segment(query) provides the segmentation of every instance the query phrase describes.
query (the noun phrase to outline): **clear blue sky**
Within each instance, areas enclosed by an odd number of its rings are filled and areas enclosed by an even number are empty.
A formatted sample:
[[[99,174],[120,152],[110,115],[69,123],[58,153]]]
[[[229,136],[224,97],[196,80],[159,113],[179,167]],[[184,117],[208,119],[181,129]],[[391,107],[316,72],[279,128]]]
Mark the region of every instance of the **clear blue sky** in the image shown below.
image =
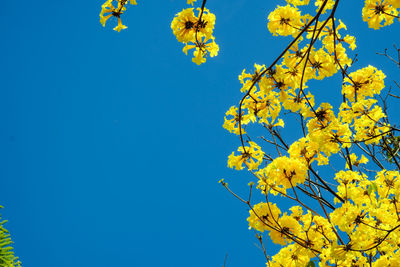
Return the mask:
[[[99,267],[130,266],[134,267],[157,266],[172,267],[221,266],[228,252],[228,266],[264,266],[263,254],[255,246],[256,238],[247,228],[247,209],[223,189],[217,182],[221,178],[229,179],[229,183],[239,191],[252,178],[247,174],[226,168],[226,158],[239,144],[239,140],[222,129],[224,112],[240,100],[238,76],[243,68],[251,69],[254,63],[269,64],[288,40],[271,36],[266,29],[267,13],[284,1],[208,1],[207,6],[216,16],[215,36],[221,50],[218,56],[199,67],[182,53],[182,46],[173,35],[169,26],[174,14],[187,7],[186,0],[138,1],[138,7],[131,6],[123,17],[128,29],[119,33],[113,31],[110,24],[104,29],[98,21],[101,1],[62,1],[44,2],[24,1],[4,1],[0,22],[2,58],[0,62],[1,89],[0,94],[0,202],[5,208],[2,212],[15,243],[15,251],[26,267],[68,267],[90,266]],[[361,1],[342,1],[338,15],[348,27],[348,34],[356,34],[359,58],[358,69],[372,63],[398,79],[399,71],[388,60],[374,54],[395,43],[400,44],[400,29],[398,20],[393,26],[377,31],[368,28],[361,18]],[[340,81],[322,87],[317,102],[326,101],[321,98],[340,95]]]

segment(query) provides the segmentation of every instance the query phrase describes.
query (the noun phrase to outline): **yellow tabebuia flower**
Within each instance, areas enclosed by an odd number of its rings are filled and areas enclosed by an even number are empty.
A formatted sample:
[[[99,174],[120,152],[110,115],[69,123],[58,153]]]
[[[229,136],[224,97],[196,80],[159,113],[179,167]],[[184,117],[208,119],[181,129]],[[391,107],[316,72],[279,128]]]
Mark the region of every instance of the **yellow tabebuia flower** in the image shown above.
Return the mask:
[[[395,7],[394,7],[389,3],[395,1],[379,0],[365,0],[365,4],[362,10],[362,14],[363,20],[367,22],[370,28],[377,29],[383,26],[385,26],[392,24],[395,17],[399,14]],[[393,4],[398,5],[398,3],[396,2]],[[384,21],[383,25],[381,23]]]
[[[261,147],[254,142],[250,141],[251,142],[248,142],[250,146],[245,146],[245,148],[244,149],[241,145],[237,151],[240,152],[240,155],[235,156],[233,151],[232,153],[228,158],[228,167],[232,168],[236,168],[237,170],[241,170],[245,167],[243,167],[243,162],[249,170],[253,170],[257,169],[262,162],[264,154],[264,153],[261,149]]]
[[[198,0],[187,0],[187,4],[194,5],[192,4]]]
[[[255,229],[258,231],[262,232],[266,230],[271,230],[273,226],[274,227],[277,227],[277,223],[280,215],[281,213],[280,209],[278,208],[276,204],[265,203],[261,202],[261,203],[254,205],[253,210],[250,210],[250,215],[247,220],[249,223],[249,228],[251,229]]]
[[[349,74],[349,77],[345,77],[343,82],[342,93],[349,101],[353,102],[364,99],[367,97],[371,97],[375,95],[380,93],[383,88],[385,87],[384,82],[386,75],[381,71],[370,65],[369,66],[358,70]]]
[[[251,87],[254,83],[256,85],[257,83],[261,82],[261,78],[260,73],[262,73],[265,69],[265,65],[254,64],[255,70],[254,74],[248,73],[247,73],[245,68],[242,72],[238,77],[239,80],[242,85],[241,92],[247,92]],[[271,88],[269,83],[269,85],[262,84],[260,83],[260,87],[264,86],[263,87],[263,89],[267,91],[267,90]],[[264,83],[268,81],[264,80],[263,79]]]
[[[279,94],[272,90],[265,93],[259,91],[249,94],[252,95],[243,102],[243,107],[247,110],[254,122],[257,117],[259,119],[259,123],[265,123],[270,126],[275,120],[278,116],[281,110],[281,105],[279,99]]]
[[[329,161],[328,157],[323,155],[321,151],[320,146],[315,142],[309,140],[308,136],[306,137],[301,138],[293,143],[292,144],[289,148],[288,152],[291,158],[296,158],[302,161],[308,166],[313,162],[316,160],[318,163],[318,165],[326,165],[330,162]]]
[[[312,258],[313,257],[308,254],[306,249],[302,249],[302,247],[296,244],[290,244],[280,249],[279,253],[278,253],[272,257],[271,261],[269,262],[267,266],[270,267],[283,267],[281,266],[290,267],[295,267],[306,266],[310,262],[310,258]]]
[[[395,8],[400,8],[400,0],[387,0],[389,4],[390,5],[394,7]]]
[[[392,195],[396,198],[400,198],[400,174],[398,170],[394,171],[382,170],[376,174],[374,183],[375,182],[377,186],[378,184],[377,191],[379,196],[388,196]]]
[[[175,16],[171,24],[172,29],[174,34],[179,42],[187,43],[191,42],[196,43],[201,37],[205,37],[207,39],[211,39],[215,23],[215,15],[205,8],[204,9],[202,14],[201,21],[199,20],[201,9],[197,8],[198,13],[196,16],[194,13],[194,8],[188,8],[184,9]]]
[[[176,14],[171,24],[172,30],[178,41],[185,44],[183,51],[186,55],[188,50],[195,48],[193,55],[192,61],[198,65],[206,62],[206,57],[208,56],[213,57],[218,55],[219,47],[215,42],[215,38],[212,36],[215,23],[215,15],[210,12],[206,7],[203,11],[199,8],[197,8],[198,13],[196,16],[193,8],[187,8]]]
[[[275,158],[266,168],[258,170],[257,175],[261,181],[260,180],[259,186],[265,184],[269,186],[277,186],[277,187],[285,190],[293,187],[304,182],[307,177],[307,173],[308,167],[304,162],[298,159],[294,158],[289,158],[285,156]]]
[[[356,47],[355,39],[357,39],[353,36],[347,35],[343,38],[343,41],[349,44],[350,49],[354,50]]]
[[[287,3],[296,6],[308,5],[310,0],[286,0]]]
[[[293,35],[299,32],[300,27],[301,28],[302,24],[300,19],[301,15],[300,11],[297,8],[290,5],[284,6],[278,6],[274,11],[269,14],[268,19],[268,28],[270,32],[274,35],[280,35],[284,36]]]
[[[336,1],[334,0],[315,0],[315,6],[317,6],[317,11],[319,11],[319,10],[322,6],[325,1],[327,1],[327,2],[323,10],[322,9],[322,14],[323,14],[328,10],[332,9]]]
[[[224,128],[230,132],[238,135],[240,134],[239,123],[239,119],[238,108],[234,106],[232,106],[226,113],[224,120],[223,128]],[[242,130],[242,134],[246,133],[244,129],[243,130],[243,126],[247,125],[251,120],[252,116],[248,114],[242,114],[241,119]],[[232,118],[228,119],[227,116],[232,116]]]
[[[114,28],[112,29],[114,30],[118,32],[119,32],[123,29],[125,29],[128,27],[124,25],[123,25],[121,21],[121,18],[118,18],[118,25]]]
[[[173,31],[174,34],[179,42],[182,42],[187,43],[193,41],[195,37],[195,26],[197,22],[197,18],[194,13],[193,8],[187,8],[176,14],[172,22],[171,23],[171,27]]]
[[[112,29],[116,30],[115,31],[119,32],[123,29],[127,29],[127,26],[123,25],[121,20],[121,16],[124,12],[126,9],[125,5],[128,3],[128,0],[108,0],[102,5],[102,9],[100,13],[100,22],[103,26],[104,28],[106,23],[109,18],[114,17],[118,19],[118,25]],[[130,4],[135,5],[137,5],[136,0],[130,0]],[[117,7],[114,7],[113,2],[117,2]]]
[[[371,144],[373,143],[378,144],[382,137],[387,134],[391,130],[388,124],[383,122],[382,119],[386,117],[381,107],[377,105],[375,105],[377,101],[376,99],[363,99],[349,105],[348,103],[342,103],[339,114],[340,121],[349,124],[354,129],[355,133],[354,137],[355,141],[362,141],[366,144]]]
[[[345,167],[346,169],[350,169],[350,165],[351,163],[351,166],[359,167],[360,164],[364,164],[368,163],[369,160],[363,155],[358,159],[356,155],[353,153],[349,155],[349,159],[346,160],[346,163]],[[350,164],[349,164],[348,160],[350,160]]]
[[[277,230],[272,229],[269,233],[269,235],[272,241],[277,244],[284,245],[289,244],[293,242],[290,238],[287,237],[292,236],[299,236],[301,231],[301,227],[298,221],[292,217],[285,214],[285,215],[282,216],[277,220],[278,228]]]
[[[332,106],[328,103],[322,103],[312,116],[312,117],[307,124],[308,132],[311,133],[317,130],[325,129],[325,128],[334,123],[337,121],[336,117],[332,110]]]
[[[202,63],[206,62],[206,57],[208,56],[213,57],[218,55],[219,50],[219,46],[215,42],[214,38],[208,39],[204,37],[202,37],[197,43],[193,44],[186,44],[184,48],[183,47],[183,51],[186,55],[188,50],[195,48],[194,53],[193,51],[194,58],[193,56],[192,61],[198,65],[202,64]]]
[[[311,66],[315,71],[314,75],[316,79],[321,80],[325,78],[325,77],[329,77],[336,73],[337,71],[337,66],[336,66],[334,57],[325,52],[322,48],[317,51],[312,51],[310,54],[309,59]]]

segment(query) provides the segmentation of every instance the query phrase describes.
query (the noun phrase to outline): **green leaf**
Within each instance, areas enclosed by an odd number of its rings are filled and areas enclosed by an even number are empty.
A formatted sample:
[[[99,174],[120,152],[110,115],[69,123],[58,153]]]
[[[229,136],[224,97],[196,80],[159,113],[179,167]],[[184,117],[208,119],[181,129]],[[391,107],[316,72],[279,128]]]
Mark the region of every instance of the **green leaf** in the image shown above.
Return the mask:
[[[377,192],[378,190],[378,189],[377,185],[374,181],[371,186],[374,191]]]
[[[371,195],[373,189],[371,185],[368,185],[367,190],[368,195]]]
[[[369,196],[374,190],[374,192],[378,192],[378,188],[376,183],[374,182],[370,184],[370,186],[369,184],[367,190]]]
[[[306,267],[315,267],[316,266],[314,262],[315,261],[310,260],[307,264]]]

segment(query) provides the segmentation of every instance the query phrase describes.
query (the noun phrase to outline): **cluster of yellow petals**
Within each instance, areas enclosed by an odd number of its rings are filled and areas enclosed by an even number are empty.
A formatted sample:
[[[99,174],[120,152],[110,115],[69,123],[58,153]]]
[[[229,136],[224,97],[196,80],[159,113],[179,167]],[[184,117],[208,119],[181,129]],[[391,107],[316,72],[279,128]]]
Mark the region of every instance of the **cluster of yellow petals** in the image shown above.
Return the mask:
[[[187,0],[187,4],[194,5],[192,4],[198,0]]]
[[[266,194],[269,190],[272,194],[276,195],[279,193],[286,193],[286,189],[291,188],[303,183],[307,176],[308,167],[301,159],[293,158],[284,157],[278,157],[269,164],[264,168],[259,170],[256,174],[259,179],[259,188]]]
[[[359,159],[356,154],[353,153],[349,155],[349,159],[346,162],[345,168],[348,169],[352,168],[353,166],[359,168],[360,163],[361,164],[365,164],[369,162],[369,161],[363,154]]]
[[[238,135],[240,134],[239,121],[240,119],[242,127],[251,122],[251,120],[255,118],[249,114],[240,116],[238,114],[238,108],[234,106],[232,106],[226,113],[225,121],[223,125],[223,129],[224,128],[230,132],[235,134]],[[246,133],[243,127],[241,133],[244,134]]]
[[[118,25],[112,29],[119,32],[122,30],[127,28],[127,26],[123,25],[121,20],[121,16],[124,12],[126,9],[126,5],[128,2],[128,0],[108,0],[102,5],[102,9],[100,13],[100,22],[103,26],[104,28],[106,23],[109,18],[114,17],[118,19]],[[136,0],[129,0],[130,4],[133,5],[137,5]],[[116,2],[116,6],[114,6],[113,2]]]
[[[264,153],[261,149],[261,147],[254,142],[250,141],[249,144],[251,146],[247,146],[243,147],[241,145],[238,149],[239,155],[235,155],[234,151],[228,158],[228,167],[232,168],[236,168],[237,170],[241,170],[245,167],[243,167],[243,163],[245,164],[248,170],[253,170],[257,169],[262,162]]]
[[[247,168],[258,178],[258,188],[267,198],[286,197],[297,188],[311,186],[315,165],[329,165],[331,157],[344,159],[343,170],[334,170],[334,180],[337,184],[333,187],[332,208],[321,215],[310,209],[304,212],[300,206],[292,206],[289,214],[280,210],[277,204],[267,201],[252,206],[248,219],[249,227],[260,232],[267,231],[272,241],[284,247],[268,261],[267,266],[305,266],[312,261],[318,262],[320,266],[371,266],[400,266],[400,189],[400,173],[387,170],[375,171],[375,177],[370,175],[371,170],[364,167],[369,161],[365,154],[351,153],[357,151],[357,144],[379,145],[392,128],[385,120],[386,115],[376,99],[384,88],[385,74],[371,65],[348,74],[347,69],[353,64],[347,53],[347,49],[355,50],[355,37],[342,33],[348,29],[342,21],[320,19],[317,26],[304,30],[305,25],[313,18],[308,14],[302,15],[300,7],[309,4],[310,0],[286,0],[287,6],[279,6],[268,15],[268,30],[274,35],[296,37],[300,32],[304,33],[284,54],[274,66],[268,68],[264,65],[254,63],[254,71],[244,69],[238,78],[241,85],[240,91],[245,94],[239,106],[231,106],[226,113],[223,127],[233,134],[241,135],[242,141],[248,136],[252,125],[258,125],[273,136],[280,136],[278,132],[285,126],[284,115],[295,113],[302,118],[302,137],[279,147],[286,152],[280,152],[278,144],[274,148],[280,154],[274,157],[270,151],[251,141],[239,147],[239,155],[231,154],[228,158],[228,167],[240,170]],[[342,103],[336,112],[330,103],[315,104],[315,98],[308,82],[312,80],[323,80],[339,72],[343,72]],[[400,0],[367,1],[362,17],[375,27],[384,21],[389,24],[397,14],[395,9],[400,7]],[[336,1],[315,0],[314,4],[322,14],[334,8]],[[367,11],[382,5],[384,11],[378,14]],[[320,46],[311,45],[303,40],[319,40]],[[290,198],[297,200],[297,195]],[[386,13],[393,15],[390,19]]]
[[[366,175],[358,172],[348,170],[338,172],[335,177],[339,184],[337,188],[339,197],[340,196],[346,200],[340,207],[335,209],[330,215],[332,223],[342,231],[346,233],[351,241],[350,245],[352,249],[358,251],[367,250],[372,257],[379,257],[374,266],[390,266],[383,263],[390,259],[389,263],[393,264],[398,261],[399,257],[398,246],[398,241],[400,237],[399,226],[399,219],[400,205],[397,198],[400,197],[400,180],[398,171],[391,171],[383,170],[377,173],[374,180],[370,180]],[[357,258],[362,259],[363,257],[360,252]]]
[[[370,65],[369,66],[351,73],[344,80],[344,84],[342,90],[342,94],[351,102],[355,102],[358,100],[363,100],[367,97],[373,97],[374,95],[378,95],[385,86],[384,83],[385,74],[381,71]]]
[[[314,215],[310,212],[304,213],[303,209],[299,206],[294,206],[290,208],[290,214],[281,212],[275,203],[265,203],[261,202],[253,207],[248,218],[249,227],[260,232],[269,231],[269,236],[273,242],[285,246],[274,256],[267,266],[306,266],[310,259],[316,257],[316,251],[322,251],[326,248],[337,242],[337,238],[328,220],[318,215]]]
[[[334,0],[328,0],[325,5],[322,11],[322,14],[324,14],[327,10],[331,10],[333,7],[336,1]],[[324,3],[327,0],[316,0],[315,3],[316,8],[317,6],[317,11],[319,11],[322,7]]]
[[[293,5],[293,6],[297,6],[308,5],[310,0],[286,0],[287,3]]]
[[[400,2],[399,0],[365,0],[365,4],[362,10],[362,16],[363,20],[367,22],[370,28],[377,29],[392,24],[396,18],[400,20],[399,14]]]
[[[268,231],[271,239],[274,243],[285,246],[274,256],[267,266],[305,266],[312,259],[318,255],[319,261],[319,266],[368,266],[369,257],[374,258],[374,266],[398,266],[400,255],[398,248],[400,234],[399,221],[400,205],[399,201],[400,193],[400,175],[398,171],[379,171],[372,182],[365,174],[348,170],[336,173],[335,179],[338,183],[338,194],[346,200],[328,216],[330,221],[323,217],[310,212],[304,213],[300,206],[294,206],[290,208],[291,214],[283,213],[276,204],[270,202],[266,203],[262,202],[254,205],[247,220],[250,228],[261,232]],[[350,242],[344,245],[337,235],[338,231],[346,233]],[[362,253],[365,249],[369,254]]]
[[[202,9],[187,8],[176,14],[171,24],[172,30],[178,41],[185,44],[183,51],[186,55],[189,50],[194,49],[192,61],[198,65],[206,62],[206,57],[208,56],[213,57],[218,55],[219,47],[216,43],[213,33],[215,22],[215,15],[206,8]],[[194,1],[188,0],[188,4],[193,4]]]
[[[390,126],[381,120],[386,117],[381,107],[377,103],[377,99],[366,99],[364,100],[360,100],[352,104],[344,103],[341,105],[339,115],[341,117],[341,121],[348,124],[353,128],[355,133],[354,138],[355,141],[363,141],[367,144],[371,144],[373,143],[378,144],[384,135],[390,131]]]
[[[289,5],[283,6],[278,6],[275,11],[270,13],[268,17],[268,27],[269,31],[275,35],[280,35],[284,36],[293,35],[299,32],[302,25],[301,14],[297,7],[287,4]]]

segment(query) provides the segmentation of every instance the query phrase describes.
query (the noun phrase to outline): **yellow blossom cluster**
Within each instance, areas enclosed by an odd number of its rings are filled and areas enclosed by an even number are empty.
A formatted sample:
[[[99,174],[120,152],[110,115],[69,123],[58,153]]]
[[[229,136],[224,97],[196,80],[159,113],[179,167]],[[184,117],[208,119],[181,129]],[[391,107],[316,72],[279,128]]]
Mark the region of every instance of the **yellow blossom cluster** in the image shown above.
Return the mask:
[[[339,184],[337,188],[338,195],[346,201],[340,207],[335,209],[330,215],[331,220],[333,225],[341,231],[346,233],[350,241],[347,245],[348,250],[352,249],[353,253],[342,253],[346,256],[336,255],[330,255],[332,265],[334,260],[338,260],[350,262],[355,259],[359,262],[369,262],[365,254],[359,253],[363,251],[368,251],[368,256],[377,259],[374,266],[398,266],[394,263],[399,261],[400,257],[400,253],[398,250],[398,241],[400,237],[399,226],[399,211],[400,206],[398,199],[400,192],[399,172],[384,170],[377,172],[374,180],[370,180],[365,174],[349,170],[336,173],[335,179]],[[338,245],[337,249],[345,250],[346,247]],[[389,262],[393,265],[386,264]]]
[[[241,170],[245,167],[243,167],[243,162],[249,170],[254,170],[258,168],[258,167],[262,162],[264,153],[263,152],[260,147],[254,142],[250,141],[249,144],[250,146],[239,147],[237,152],[240,152],[240,155],[235,155],[233,151],[229,157],[228,162],[228,166],[232,168],[236,168],[237,170]]]
[[[127,26],[123,25],[121,19],[121,15],[123,14],[126,9],[126,5],[128,4],[128,0],[107,0],[102,6],[102,8],[100,14],[100,22],[103,26],[104,28],[106,23],[109,18],[114,17],[118,19],[118,25],[112,29],[119,32],[122,30],[127,28]],[[133,5],[137,5],[136,0],[129,0],[130,4]]]
[[[260,169],[256,174],[259,179],[259,189],[260,187],[265,194],[268,191],[275,195],[279,193],[286,193],[286,189],[291,188],[303,183],[307,176],[307,165],[300,159],[283,156],[284,157],[277,157],[265,168]]]
[[[294,206],[289,209],[291,213],[282,212],[275,203],[264,202],[254,205],[247,220],[250,228],[261,232],[268,231],[271,239],[274,243],[285,246],[274,256],[267,266],[305,266],[313,258],[319,260],[319,266],[366,266],[374,258],[374,266],[396,266],[400,259],[400,252],[398,248],[398,241],[400,237],[400,225],[399,221],[400,205],[398,198],[400,197],[400,175],[398,171],[381,171],[376,174],[375,179],[372,181],[364,174],[348,170],[336,173],[335,179],[339,184],[337,188],[338,194],[345,200],[342,204],[329,214],[329,218],[315,214],[309,210],[305,214],[301,206]],[[349,241],[345,242],[339,233],[345,233]]]
[[[215,22],[215,15],[203,6],[202,8],[187,8],[176,14],[171,23],[172,30],[178,41],[185,44],[183,51],[186,55],[189,50],[194,49],[192,61],[198,65],[206,62],[206,57],[208,56],[213,57],[218,55],[219,47],[215,42],[215,36],[214,38],[213,33]],[[193,4],[194,0],[188,0],[188,4]]]
[[[388,170],[379,162],[376,149],[385,145],[386,136],[393,130],[377,97],[385,87],[385,74],[371,65],[351,72],[347,71],[353,63],[346,50],[356,48],[355,37],[345,33],[347,27],[342,21],[335,18],[334,13],[339,1],[331,0],[315,0],[316,15],[302,14],[302,7],[310,4],[310,0],[286,0],[286,5],[278,7],[268,15],[268,29],[273,35],[290,37],[294,39],[271,66],[254,63],[254,70],[250,72],[244,69],[238,78],[244,95],[238,106],[232,106],[226,113],[223,127],[230,132],[239,136],[241,141],[237,156],[234,151],[228,158],[228,167],[240,170],[247,168],[256,178],[258,183],[256,188],[264,195],[267,201],[252,205],[250,200],[241,200],[250,206],[249,227],[260,233],[267,232],[274,243],[282,245],[282,249],[272,257],[267,257],[267,266],[309,266],[310,262],[317,262],[321,266],[400,266],[400,177],[399,170]],[[308,81],[325,79],[339,73],[343,74],[342,89],[337,91],[343,101],[337,111],[330,103],[317,103],[313,92],[325,88],[317,88]],[[400,0],[365,1],[374,6],[375,13],[363,10],[363,17],[368,19],[369,25],[379,25],[383,20],[387,25],[398,14],[395,9],[400,7]],[[295,114],[299,120],[301,137],[287,142],[281,132],[289,115]],[[271,203],[270,198],[290,200],[300,204],[290,208],[290,213],[280,209],[279,202]],[[322,177],[315,165],[332,165],[331,177]],[[266,143],[250,141],[255,139],[249,134],[254,130],[257,134],[261,128],[270,136],[257,136]],[[365,167],[368,162],[374,163],[382,170],[373,170]],[[339,159],[343,160],[342,170],[332,166]],[[261,144],[270,144],[273,149],[264,148]],[[290,140],[297,134],[291,133]],[[306,196],[309,200],[303,201]]]
[[[194,5],[192,4],[198,0],[187,0],[187,4]]]
[[[281,113],[282,109],[292,112],[298,113],[307,120],[306,127],[309,133],[299,142],[295,142],[290,152],[291,157],[296,155],[307,166],[316,159],[321,164],[327,164],[329,156],[337,153],[343,148],[350,147],[351,143],[352,133],[348,123],[340,120],[334,113],[331,106],[325,103],[316,109],[314,96],[309,89],[306,93],[308,81],[314,79],[320,80],[333,75],[340,69],[351,65],[351,61],[347,55],[343,44],[347,44],[351,49],[355,49],[355,38],[349,35],[341,36],[338,30],[347,30],[342,20],[336,26],[331,19],[321,24],[320,28],[303,30],[307,39],[321,40],[322,47],[317,49],[306,44],[301,48],[303,38],[298,38],[283,56],[281,62],[267,69],[265,65],[255,64],[253,73],[249,73],[244,69],[239,76],[239,80],[242,85],[241,91],[247,94],[239,107],[231,107],[226,114],[224,128],[238,135],[245,133],[244,126],[254,122],[274,131],[278,127],[284,127],[284,121]],[[269,16],[268,29],[275,35],[298,35],[309,21],[311,16],[307,14],[301,17],[301,12],[297,9],[299,5],[308,4],[308,1],[287,1],[288,5],[275,9]],[[321,33],[316,38],[311,34],[317,30]],[[229,167],[236,165],[229,163]],[[293,25],[294,20],[297,24]],[[335,32],[331,29],[335,28]]]
[[[400,0],[365,0],[365,4],[362,10],[362,16],[363,20],[367,22],[370,28],[377,29],[392,24],[396,18],[400,20],[399,12],[400,4]]]

